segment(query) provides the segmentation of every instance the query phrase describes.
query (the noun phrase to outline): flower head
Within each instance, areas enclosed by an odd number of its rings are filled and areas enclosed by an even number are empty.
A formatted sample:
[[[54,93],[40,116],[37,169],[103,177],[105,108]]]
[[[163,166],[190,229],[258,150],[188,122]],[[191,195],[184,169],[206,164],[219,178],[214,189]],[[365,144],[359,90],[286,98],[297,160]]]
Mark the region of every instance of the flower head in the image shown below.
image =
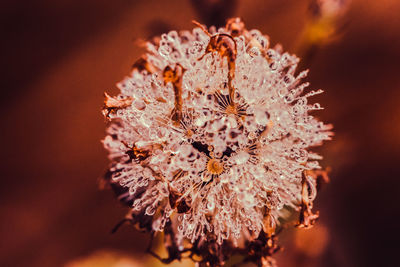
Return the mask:
[[[148,53],[135,64],[131,75],[118,84],[121,93],[116,97],[106,96],[104,113],[111,122],[103,145],[108,149],[112,164],[109,174],[110,183],[119,188],[120,198],[132,206],[131,218],[150,231],[174,232],[172,243],[182,252],[187,242],[193,246],[213,241],[218,247],[228,242],[234,247],[259,239],[261,235],[272,237],[279,219],[291,208],[301,211],[300,225],[309,227],[318,215],[311,213],[312,201],[315,197],[316,175],[313,170],[320,168],[318,161],[322,157],[308,149],[330,138],[330,126],[319,121],[309,113],[323,108],[318,104],[309,104],[308,98],[323,90],[304,92],[309,83],[301,83],[308,71],[303,71],[296,75],[297,57],[283,52],[279,46],[270,48],[268,37],[255,30],[246,30],[240,19],[231,19],[224,28],[208,30],[199,24],[191,31],[180,32],[172,31],[147,44]]]

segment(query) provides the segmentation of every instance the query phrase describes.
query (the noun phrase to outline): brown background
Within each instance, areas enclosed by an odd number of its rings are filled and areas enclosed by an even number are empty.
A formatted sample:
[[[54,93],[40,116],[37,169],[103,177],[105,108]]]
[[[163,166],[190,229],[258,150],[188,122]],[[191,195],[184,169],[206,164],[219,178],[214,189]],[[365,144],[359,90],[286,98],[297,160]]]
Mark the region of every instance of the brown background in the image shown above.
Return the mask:
[[[72,259],[84,256],[100,249],[112,249],[122,251],[141,259],[147,239],[128,226],[113,235],[109,231],[125,212],[109,191],[99,191],[97,183],[107,167],[108,160],[100,142],[104,135],[105,122],[100,113],[104,90],[116,95],[115,83],[129,73],[131,65],[143,51],[134,43],[139,39],[145,39],[171,29],[183,30],[192,28],[191,19],[209,23],[221,23],[227,15],[241,16],[249,28],[257,28],[270,35],[272,43],[281,42],[286,50],[293,51],[295,42],[304,25],[308,1],[290,0],[251,0],[231,1],[222,9],[205,7],[188,1],[80,0],[45,0],[19,1],[3,0],[0,9],[2,36],[0,44],[1,58],[1,125],[0,254],[0,266],[61,266]],[[317,115],[323,120],[335,124],[335,140],[327,143],[322,150],[325,157],[323,164],[332,167],[331,183],[320,192],[315,206],[321,211],[320,226],[329,231],[322,236],[328,241],[316,255],[309,254],[294,245],[299,235],[291,230],[281,238],[287,249],[278,256],[282,266],[398,266],[400,202],[400,0],[354,0],[345,18],[348,25],[341,39],[320,49],[312,62],[309,79],[314,89],[324,88],[327,93],[316,98],[326,109]],[[321,232],[309,232],[310,247],[315,246]]]

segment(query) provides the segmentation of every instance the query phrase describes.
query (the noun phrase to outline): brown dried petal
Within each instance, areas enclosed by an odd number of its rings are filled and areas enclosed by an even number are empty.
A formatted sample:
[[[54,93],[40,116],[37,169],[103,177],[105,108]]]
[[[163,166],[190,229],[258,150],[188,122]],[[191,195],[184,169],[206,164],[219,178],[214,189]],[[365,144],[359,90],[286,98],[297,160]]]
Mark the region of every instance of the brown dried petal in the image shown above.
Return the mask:
[[[103,113],[107,119],[108,117],[109,119],[109,115],[111,112],[115,112],[118,109],[120,109],[128,107],[132,104],[133,100],[133,98],[131,97],[127,97],[123,99],[118,99],[114,97],[112,97],[105,92],[104,93],[104,97],[105,97],[103,109]]]
[[[312,227],[319,216],[319,212],[313,213],[312,210],[313,204],[311,199],[310,198],[310,190],[309,190],[311,186],[307,180],[307,176],[311,176],[314,180],[316,176],[310,175],[308,174],[311,172],[305,171],[304,173],[303,171],[302,184],[302,192],[301,190],[302,201],[300,206],[301,208],[299,216],[299,222],[297,226],[297,227],[302,228],[310,228]]]

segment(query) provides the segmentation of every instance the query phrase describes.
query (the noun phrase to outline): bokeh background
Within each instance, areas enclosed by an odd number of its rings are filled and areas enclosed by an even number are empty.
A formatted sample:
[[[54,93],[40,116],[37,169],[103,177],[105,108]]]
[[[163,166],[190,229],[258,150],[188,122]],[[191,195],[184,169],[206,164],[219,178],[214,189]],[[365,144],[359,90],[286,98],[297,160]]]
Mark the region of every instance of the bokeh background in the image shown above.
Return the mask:
[[[191,20],[195,19],[203,23],[221,25],[228,16],[241,16],[249,28],[256,28],[269,35],[273,44],[281,43],[285,50],[298,54],[298,44],[310,17],[309,0],[192,0],[172,0],[166,1],[144,0],[33,0],[29,1],[3,0],[0,7],[1,35],[0,49],[1,53],[0,105],[1,119],[0,258],[0,266],[136,266],[155,266],[159,264],[144,253],[148,237],[126,225],[113,235],[109,232],[127,211],[108,190],[99,190],[98,182],[108,166],[107,155],[100,142],[105,133],[105,121],[101,114],[104,90],[116,95],[115,83],[130,73],[132,63],[145,51],[136,43],[172,29],[181,30],[192,28]],[[340,30],[334,41],[328,42],[313,50],[312,57],[307,56],[307,65],[311,70],[308,78],[313,89],[325,88],[325,94],[315,97],[326,109],[317,114],[321,119],[334,124],[336,136],[320,150],[325,156],[323,165],[332,167],[330,183],[322,188],[315,204],[321,215],[318,225],[311,230],[287,230],[280,239],[285,249],[276,256],[281,266],[399,266],[400,232],[400,36],[400,0],[353,0],[338,22]]]

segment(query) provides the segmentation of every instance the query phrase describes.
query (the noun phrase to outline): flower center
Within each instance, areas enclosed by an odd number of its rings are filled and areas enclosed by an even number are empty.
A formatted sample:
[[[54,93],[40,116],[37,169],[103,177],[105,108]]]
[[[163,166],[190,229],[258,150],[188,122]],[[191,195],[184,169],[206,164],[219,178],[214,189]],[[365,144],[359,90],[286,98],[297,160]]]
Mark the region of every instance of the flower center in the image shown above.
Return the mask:
[[[207,164],[207,170],[210,174],[214,174],[218,175],[222,173],[224,170],[223,166],[219,160],[212,158],[214,159],[210,159]]]
[[[229,114],[237,114],[237,110],[235,105],[231,105],[231,104],[227,106],[226,109],[226,113]]]

